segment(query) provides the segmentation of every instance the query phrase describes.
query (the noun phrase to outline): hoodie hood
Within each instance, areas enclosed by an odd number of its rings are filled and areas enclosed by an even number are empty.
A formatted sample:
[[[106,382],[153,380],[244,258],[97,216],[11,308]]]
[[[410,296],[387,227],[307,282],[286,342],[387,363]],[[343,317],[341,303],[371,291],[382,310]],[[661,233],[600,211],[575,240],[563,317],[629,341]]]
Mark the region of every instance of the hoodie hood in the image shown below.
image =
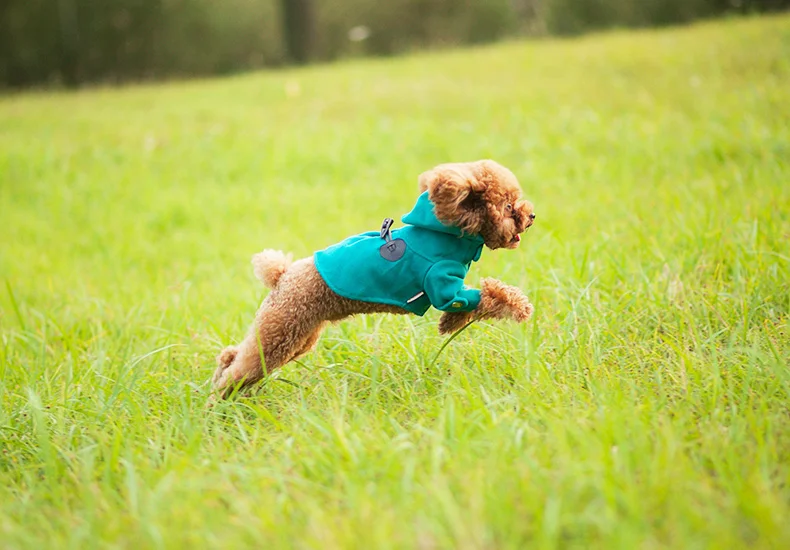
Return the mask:
[[[454,236],[458,239],[455,246],[463,250],[464,261],[479,261],[484,243],[484,239],[478,235],[463,234],[462,230],[458,227],[443,224],[436,216],[434,212],[434,204],[430,201],[428,191],[420,195],[413,209],[401,218],[402,222],[422,229]]]

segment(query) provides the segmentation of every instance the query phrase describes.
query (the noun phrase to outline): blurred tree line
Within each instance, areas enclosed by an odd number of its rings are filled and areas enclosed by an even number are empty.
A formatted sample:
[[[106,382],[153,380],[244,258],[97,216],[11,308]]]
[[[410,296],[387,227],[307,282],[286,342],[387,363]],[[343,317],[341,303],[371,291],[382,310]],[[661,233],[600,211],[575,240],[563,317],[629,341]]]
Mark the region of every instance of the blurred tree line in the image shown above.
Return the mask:
[[[18,87],[41,84],[77,85],[86,82],[111,82],[226,73],[259,67],[329,60],[344,56],[387,55],[421,48],[486,42],[515,35],[573,34],[606,27],[664,25],[724,14],[777,10],[790,7],[790,0],[0,0],[0,86]]]

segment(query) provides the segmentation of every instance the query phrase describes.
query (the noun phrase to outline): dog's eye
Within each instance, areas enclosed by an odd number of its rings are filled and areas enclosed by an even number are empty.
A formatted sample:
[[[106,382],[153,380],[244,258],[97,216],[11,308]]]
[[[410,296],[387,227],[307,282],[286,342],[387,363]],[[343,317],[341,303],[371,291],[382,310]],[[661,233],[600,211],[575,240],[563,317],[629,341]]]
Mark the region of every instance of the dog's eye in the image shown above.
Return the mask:
[[[508,203],[506,206],[506,209],[509,211],[513,210],[512,209],[512,204]]]

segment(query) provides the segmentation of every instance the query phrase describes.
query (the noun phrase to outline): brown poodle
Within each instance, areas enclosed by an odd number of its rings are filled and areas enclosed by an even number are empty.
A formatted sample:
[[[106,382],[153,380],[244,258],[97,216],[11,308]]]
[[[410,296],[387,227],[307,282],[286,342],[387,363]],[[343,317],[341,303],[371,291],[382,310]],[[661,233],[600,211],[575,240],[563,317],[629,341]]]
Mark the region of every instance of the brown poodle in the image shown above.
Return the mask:
[[[534,307],[520,290],[494,279],[484,279],[480,291],[463,286],[463,279],[472,261],[479,259],[482,247],[515,249],[519,244],[521,233],[531,226],[535,217],[532,204],[521,197],[518,181],[511,171],[491,160],[440,165],[419,176],[420,197],[413,211],[403,217],[405,228],[391,230],[392,220],[386,220],[381,230],[352,237],[311,257],[292,262],[290,257],[278,251],[265,250],[252,258],[255,274],[271,291],[257,311],[255,321],[244,341],[221,351],[212,386],[224,399],[236,390],[261,380],[264,375],[263,362],[268,373],[311,350],[327,324],[360,313],[414,313],[421,316],[431,305],[443,311],[438,329],[442,334],[456,331],[475,319],[510,319],[521,322],[529,319]]]

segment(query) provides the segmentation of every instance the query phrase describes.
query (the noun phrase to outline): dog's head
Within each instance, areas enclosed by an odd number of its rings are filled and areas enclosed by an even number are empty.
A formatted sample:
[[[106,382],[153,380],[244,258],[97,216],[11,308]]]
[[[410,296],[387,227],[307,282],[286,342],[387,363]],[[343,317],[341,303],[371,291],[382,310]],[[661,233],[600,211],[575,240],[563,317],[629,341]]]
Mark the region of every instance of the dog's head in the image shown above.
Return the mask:
[[[481,160],[476,162],[443,164],[419,175],[419,188],[421,193],[427,190],[436,215],[442,223],[459,227],[465,234],[480,235],[489,249],[505,248],[516,249],[520,242],[520,234],[532,225],[535,218],[532,203],[521,199],[521,189],[515,175],[505,167],[491,160]]]

